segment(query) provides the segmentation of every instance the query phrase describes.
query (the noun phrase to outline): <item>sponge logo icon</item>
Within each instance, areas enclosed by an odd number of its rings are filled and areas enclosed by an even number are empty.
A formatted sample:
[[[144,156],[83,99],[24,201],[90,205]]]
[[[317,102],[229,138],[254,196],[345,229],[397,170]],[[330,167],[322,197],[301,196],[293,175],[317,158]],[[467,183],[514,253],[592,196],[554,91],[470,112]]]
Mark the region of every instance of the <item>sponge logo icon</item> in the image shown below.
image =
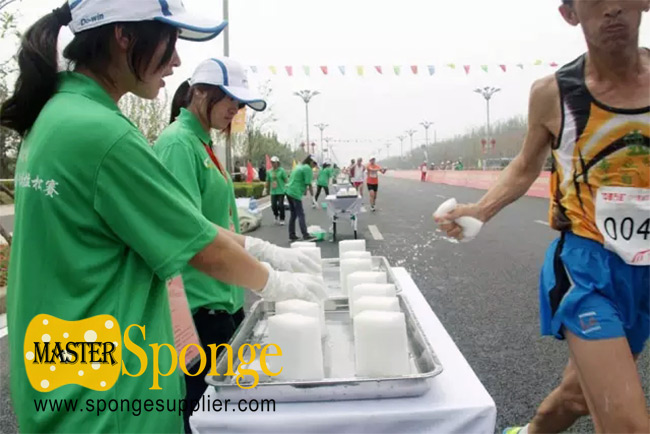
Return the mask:
[[[65,321],[50,315],[42,314],[33,318],[27,329],[24,344],[24,357],[27,376],[33,388],[42,392],[48,392],[68,384],[77,384],[90,389],[99,391],[108,390],[114,385],[120,375],[121,365],[121,332],[117,321],[112,315],[101,315],[78,321]]]

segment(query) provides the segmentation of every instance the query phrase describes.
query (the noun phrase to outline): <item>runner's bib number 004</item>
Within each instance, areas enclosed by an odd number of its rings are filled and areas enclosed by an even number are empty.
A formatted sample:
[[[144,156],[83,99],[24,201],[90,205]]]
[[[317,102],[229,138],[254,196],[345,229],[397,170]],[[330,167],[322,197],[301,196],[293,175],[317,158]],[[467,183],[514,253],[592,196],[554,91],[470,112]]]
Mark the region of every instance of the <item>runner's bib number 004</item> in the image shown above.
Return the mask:
[[[616,253],[628,264],[642,266],[650,266],[650,189],[623,187],[600,187],[597,193],[596,204],[596,224],[604,239],[605,248]]]

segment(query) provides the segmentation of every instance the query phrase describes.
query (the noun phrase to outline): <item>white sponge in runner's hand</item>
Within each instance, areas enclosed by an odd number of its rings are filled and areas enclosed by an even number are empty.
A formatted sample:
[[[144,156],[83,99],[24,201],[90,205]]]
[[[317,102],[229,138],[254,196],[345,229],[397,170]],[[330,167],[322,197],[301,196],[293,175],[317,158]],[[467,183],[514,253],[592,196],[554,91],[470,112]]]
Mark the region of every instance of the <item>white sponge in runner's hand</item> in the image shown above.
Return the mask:
[[[473,217],[465,216],[457,218],[454,222],[457,224],[463,229],[462,233],[463,237],[462,241],[469,241],[476,237],[480,231],[483,225],[483,222]],[[457,207],[457,202],[455,198],[451,198],[440,205],[433,215],[434,218],[439,218],[452,211]]]

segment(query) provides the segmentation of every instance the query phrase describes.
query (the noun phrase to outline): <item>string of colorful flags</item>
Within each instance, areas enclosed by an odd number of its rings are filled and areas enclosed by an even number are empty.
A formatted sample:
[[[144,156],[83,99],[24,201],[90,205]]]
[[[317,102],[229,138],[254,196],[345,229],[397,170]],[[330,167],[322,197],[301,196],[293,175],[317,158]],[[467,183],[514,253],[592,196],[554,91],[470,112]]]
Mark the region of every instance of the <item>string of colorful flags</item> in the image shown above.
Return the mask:
[[[479,71],[486,73],[495,70],[504,73],[514,70],[523,70],[530,67],[540,67],[544,66],[555,68],[559,66],[556,62],[546,62],[542,60],[537,60],[531,63],[503,64],[483,64],[479,65],[448,63],[442,66],[430,65],[393,65],[389,67],[378,65],[359,65],[353,66],[341,65],[333,67],[323,66],[314,67],[307,65],[296,67],[292,65],[279,66],[273,65],[263,66],[255,65],[247,67],[254,74],[285,75],[291,77],[301,74],[305,76],[319,75],[323,76],[340,75],[344,76],[351,75],[364,76],[368,74],[383,75],[426,75],[433,76],[442,69],[453,71],[464,71],[466,75]]]

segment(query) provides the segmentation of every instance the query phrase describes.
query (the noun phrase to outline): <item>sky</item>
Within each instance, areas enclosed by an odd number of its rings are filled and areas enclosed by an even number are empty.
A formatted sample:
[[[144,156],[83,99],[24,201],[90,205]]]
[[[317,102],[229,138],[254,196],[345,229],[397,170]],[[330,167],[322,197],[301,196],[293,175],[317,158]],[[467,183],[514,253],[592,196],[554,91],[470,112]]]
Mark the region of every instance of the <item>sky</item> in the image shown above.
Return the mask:
[[[320,144],[320,131],[313,124],[327,123],[324,136],[330,137],[336,159],[343,162],[358,156],[367,158],[381,148],[380,158],[386,155],[386,144],[390,144],[389,154],[395,156],[400,150],[398,137],[410,128],[417,131],[413,136],[415,146],[425,143],[425,135],[421,121],[435,122],[429,130],[429,143],[433,142],[434,130],[438,141],[486,124],[486,105],[482,97],[472,91],[477,87],[494,86],[502,89],[491,101],[491,122],[526,114],[530,87],[534,80],[555,72],[549,63],[565,64],[587,50],[580,28],[566,24],[557,10],[560,0],[229,0],[230,56],[248,66],[257,66],[258,74],[248,71],[251,87],[269,79],[272,90],[268,103],[277,121],[267,126],[293,147],[305,140],[305,103],[292,93],[303,88],[321,92],[309,103],[310,141]],[[171,94],[203,59],[223,56],[224,40],[222,35],[211,41],[200,43],[180,42],[177,47],[183,63],[167,81],[167,89]],[[19,10],[19,27],[25,29],[40,16],[60,5],[61,0],[21,0],[10,7]],[[184,0],[186,9],[219,19],[223,17],[223,0]],[[650,41],[650,17],[646,13],[640,34],[641,43]],[[71,35],[67,29],[61,34],[61,45],[70,40]],[[357,65],[365,66],[364,77],[357,76]],[[290,78],[284,69],[288,65],[293,67],[294,75]],[[326,77],[319,71],[322,65],[328,66],[329,73]],[[401,65],[401,74],[395,77],[393,65]],[[277,76],[270,73],[268,65],[277,66]],[[429,75],[427,65],[435,65],[435,75]],[[304,75],[303,65],[310,66],[311,76]],[[410,65],[418,65],[418,75],[412,74]],[[374,65],[382,65],[382,76],[375,71]],[[0,55],[4,55],[9,47],[2,43]],[[346,66],[346,75],[341,75],[338,66]],[[470,74],[465,73],[463,65],[470,65]],[[447,68],[448,63],[456,63],[456,69]],[[408,150],[409,142],[406,138],[403,150]],[[498,67],[506,64],[506,74]],[[480,66],[488,65],[487,74]],[[542,59],[542,66],[533,64]]]

